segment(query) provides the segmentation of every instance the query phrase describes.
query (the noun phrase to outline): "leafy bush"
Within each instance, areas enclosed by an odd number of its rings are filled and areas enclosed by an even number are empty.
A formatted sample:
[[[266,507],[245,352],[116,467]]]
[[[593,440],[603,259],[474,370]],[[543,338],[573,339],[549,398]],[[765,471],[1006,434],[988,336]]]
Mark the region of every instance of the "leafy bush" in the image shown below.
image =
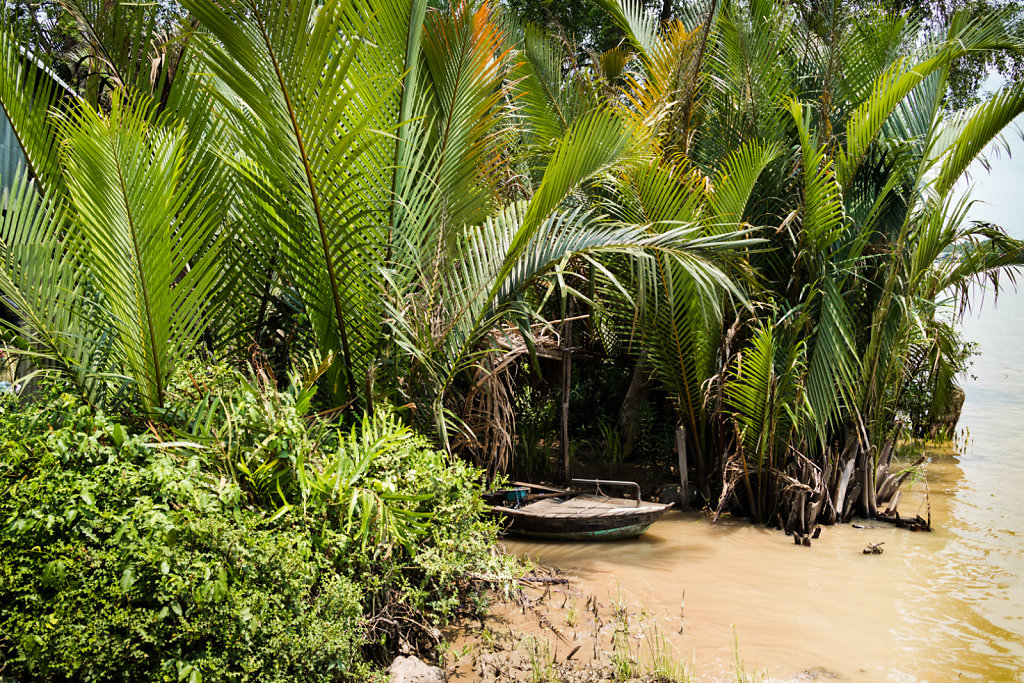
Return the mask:
[[[476,470],[451,461],[386,415],[369,418],[347,433],[335,429],[327,451],[312,448],[305,475],[327,472],[323,463],[358,461],[358,443],[381,446],[362,461],[359,489],[390,497],[395,509],[417,521],[416,543],[390,545],[375,534],[376,517],[358,517],[355,526],[326,493],[306,495],[269,510],[228,474],[218,458],[226,449],[203,448],[160,430],[146,431],[113,420],[50,388],[30,403],[0,398],[0,672],[31,680],[136,680],[323,681],[363,679],[372,671],[372,656],[403,640],[413,641],[472,602],[478,584],[472,576],[493,576],[502,569],[490,551],[495,529],[481,520]],[[306,422],[285,420],[297,440],[306,439]]]

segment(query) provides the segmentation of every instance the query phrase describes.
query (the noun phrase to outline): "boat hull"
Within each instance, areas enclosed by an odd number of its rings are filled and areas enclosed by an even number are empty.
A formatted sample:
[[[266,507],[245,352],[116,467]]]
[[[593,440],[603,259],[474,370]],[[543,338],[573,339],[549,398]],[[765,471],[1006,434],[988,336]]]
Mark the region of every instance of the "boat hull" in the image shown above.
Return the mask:
[[[625,499],[583,495],[564,500],[558,499],[546,500],[516,508],[492,506],[492,513],[505,521],[509,533],[550,540],[583,541],[616,540],[641,536],[671,505],[644,503],[638,506],[635,501]]]
[[[510,526],[507,531],[508,533],[545,540],[560,541],[609,541],[633,538],[643,535],[652,524],[636,524],[610,529],[587,531],[567,531],[555,532],[530,529],[523,529]]]

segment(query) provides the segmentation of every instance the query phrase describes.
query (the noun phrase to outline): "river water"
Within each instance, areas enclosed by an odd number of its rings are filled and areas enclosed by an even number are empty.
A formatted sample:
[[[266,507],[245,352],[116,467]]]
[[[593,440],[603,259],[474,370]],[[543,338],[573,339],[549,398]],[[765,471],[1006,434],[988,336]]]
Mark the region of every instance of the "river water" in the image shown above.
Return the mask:
[[[935,532],[918,533],[877,525],[827,527],[811,548],[796,546],[780,532],[728,521],[712,526],[701,513],[669,513],[639,540],[601,544],[508,543],[509,550],[576,573],[584,590],[611,600],[623,600],[663,621],[663,630],[681,658],[692,663],[698,680],[732,679],[736,652],[749,672],[766,674],[772,680],[805,679],[810,671],[833,680],[878,681],[1024,681],[1024,370],[1024,292],[1008,292],[965,322],[966,336],[979,342],[982,354],[975,363],[960,424],[963,436],[956,450],[930,453],[923,480],[912,485],[918,496],[905,494],[900,513],[912,517],[927,489]],[[867,543],[885,542],[883,555],[863,555]],[[683,634],[677,634],[684,593]]]

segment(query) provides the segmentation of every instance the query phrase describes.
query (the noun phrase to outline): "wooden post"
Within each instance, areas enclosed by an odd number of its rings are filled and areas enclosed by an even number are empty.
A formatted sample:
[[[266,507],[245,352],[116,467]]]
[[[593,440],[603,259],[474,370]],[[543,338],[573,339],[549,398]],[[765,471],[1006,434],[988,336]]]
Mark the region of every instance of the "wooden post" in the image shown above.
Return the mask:
[[[569,434],[569,401],[571,386],[571,351],[563,348],[562,355],[562,394],[561,417],[561,445],[563,465],[564,484],[568,486],[571,481],[571,469],[570,458],[571,452]]]
[[[571,322],[566,324],[566,333],[562,353],[562,394],[561,417],[561,443],[564,484],[568,487],[571,482],[571,453],[569,433],[569,411],[572,367],[571,352]]]
[[[684,509],[688,508],[689,503],[688,486],[688,470],[686,440],[686,428],[680,425],[676,428],[675,432],[677,449],[682,501],[680,508]]]

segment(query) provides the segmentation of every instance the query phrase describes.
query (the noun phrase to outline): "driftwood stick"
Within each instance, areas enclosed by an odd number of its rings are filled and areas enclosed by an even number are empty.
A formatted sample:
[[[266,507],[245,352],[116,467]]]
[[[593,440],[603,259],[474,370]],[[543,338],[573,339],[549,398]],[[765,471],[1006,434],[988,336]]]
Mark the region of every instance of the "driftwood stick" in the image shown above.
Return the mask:
[[[681,601],[680,606],[680,624],[678,629],[678,633],[682,634],[684,630],[685,610],[685,588],[682,593]]]
[[[568,584],[569,580],[565,578],[555,577],[524,576],[519,578],[520,581],[544,584]]]

